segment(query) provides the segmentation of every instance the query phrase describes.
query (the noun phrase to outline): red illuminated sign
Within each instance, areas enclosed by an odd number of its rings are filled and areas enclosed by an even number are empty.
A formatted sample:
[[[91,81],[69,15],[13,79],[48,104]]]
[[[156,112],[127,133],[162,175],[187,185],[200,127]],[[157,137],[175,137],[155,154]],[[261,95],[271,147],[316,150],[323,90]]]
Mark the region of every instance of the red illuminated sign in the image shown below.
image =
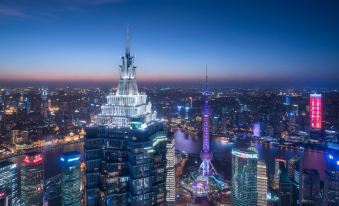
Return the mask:
[[[311,94],[310,97],[310,127],[314,129],[321,129],[322,127],[322,99],[321,94]]]
[[[26,156],[24,157],[23,164],[37,164],[41,162],[42,162],[43,158],[42,158],[41,154],[36,154],[38,155],[35,155],[32,157],[26,155]]]

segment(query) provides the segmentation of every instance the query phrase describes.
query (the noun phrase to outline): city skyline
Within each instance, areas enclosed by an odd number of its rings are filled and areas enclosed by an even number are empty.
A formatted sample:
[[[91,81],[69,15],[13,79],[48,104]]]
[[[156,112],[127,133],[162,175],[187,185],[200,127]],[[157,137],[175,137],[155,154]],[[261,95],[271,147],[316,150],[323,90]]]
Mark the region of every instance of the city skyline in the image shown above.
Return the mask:
[[[338,3],[332,1],[320,2],[313,0],[262,0],[250,1],[212,0],[0,0],[0,206],[41,206],[45,205],[82,206],[212,206],[216,205],[251,206],[339,206],[339,44]]]
[[[138,59],[138,80],[144,83],[202,83],[205,63],[209,65],[209,74],[212,84],[260,85],[323,86],[338,86],[339,66],[338,56],[339,46],[337,39],[339,28],[336,23],[339,16],[336,11],[339,5],[334,2],[317,3],[313,1],[305,3],[288,1],[271,3],[267,1],[239,3],[228,1],[215,1],[213,5],[205,1],[167,1],[149,1],[141,2],[120,0],[84,1],[35,1],[30,4],[23,1],[5,1],[0,4],[0,43],[3,47],[0,51],[0,82],[23,83],[56,82],[101,84],[118,80],[119,57],[124,46],[124,31],[127,24],[131,26],[131,47]]]

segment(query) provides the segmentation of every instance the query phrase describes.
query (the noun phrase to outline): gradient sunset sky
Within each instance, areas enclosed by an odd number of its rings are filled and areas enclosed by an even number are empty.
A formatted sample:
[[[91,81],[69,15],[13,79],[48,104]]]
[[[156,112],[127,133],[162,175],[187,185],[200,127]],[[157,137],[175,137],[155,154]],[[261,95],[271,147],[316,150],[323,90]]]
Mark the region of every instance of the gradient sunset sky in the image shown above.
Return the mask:
[[[203,79],[205,65],[208,64],[210,78],[215,81],[258,82],[305,82],[309,84],[323,83],[337,85],[339,81],[339,7],[338,1],[299,1],[295,0],[259,1],[230,1],[170,0],[166,1],[116,0],[0,0],[0,81],[117,81],[120,58],[124,51],[126,25],[130,24],[131,34],[131,49],[138,67],[137,79],[144,82],[181,81],[195,81]]]

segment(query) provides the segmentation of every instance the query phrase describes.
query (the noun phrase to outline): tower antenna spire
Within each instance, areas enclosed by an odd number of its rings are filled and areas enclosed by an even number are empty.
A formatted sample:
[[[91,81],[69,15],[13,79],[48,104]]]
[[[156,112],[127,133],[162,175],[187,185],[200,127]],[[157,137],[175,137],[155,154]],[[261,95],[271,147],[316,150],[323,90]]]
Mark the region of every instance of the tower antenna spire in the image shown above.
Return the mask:
[[[208,68],[206,63],[206,75],[205,86],[206,92],[208,89]]]
[[[130,31],[129,27],[129,23],[126,27],[126,43],[125,48],[126,46],[125,50],[126,48],[126,55],[130,55],[130,33],[129,29]]]
[[[203,93],[205,96],[208,96],[208,67],[206,63],[205,72],[205,87]]]

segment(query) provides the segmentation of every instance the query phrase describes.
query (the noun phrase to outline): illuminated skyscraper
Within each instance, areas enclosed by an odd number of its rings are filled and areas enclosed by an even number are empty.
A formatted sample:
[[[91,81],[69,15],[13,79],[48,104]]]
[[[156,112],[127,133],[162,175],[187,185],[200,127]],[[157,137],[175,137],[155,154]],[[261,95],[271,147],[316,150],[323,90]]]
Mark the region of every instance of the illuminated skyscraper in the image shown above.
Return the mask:
[[[310,118],[310,127],[313,129],[321,129],[322,127],[322,98],[321,94],[310,94],[310,112],[309,110]]]
[[[288,176],[288,172],[286,168],[286,162],[280,161],[279,164],[279,191],[278,189],[279,195],[279,206],[292,206],[293,198],[292,191],[293,193],[292,183]]]
[[[60,173],[56,175],[46,180],[45,179],[44,191],[45,195],[44,197],[46,202],[53,202],[57,200],[61,200],[61,190],[62,178],[62,174]]]
[[[325,173],[324,192],[324,205],[327,206],[335,206],[339,205],[339,170],[326,170]]]
[[[258,154],[252,150],[244,149],[238,149],[232,148],[232,175],[231,177],[233,206],[253,206],[257,205],[257,168]]]
[[[290,105],[291,103],[291,99],[289,95],[286,95],[285,98],[284,105]]]
[[[18,206],[20,205],[18,191],[18,185],[17,170],[17,166],[15,163],[9,162],[1,162],[0,165],[0,205],[9,206]]]
[[[339,150],[334,148],[329,150],[328,149],[327,163],[328,167],[325,172],[324,191],[324,206],[335,206],[339,205]]]
[[[285,164],[285,168],[286,166],[286,160],[280,158],[276,158],[275,161],[275,170],[273,182],[272,188],[276,190],[279,190],[280,180],[280,162],[283,162],[281,163]]]
[[[290,178],[292,185],[293,195],[292,205],[299,205],[301,197],[300,186],[301,186],[302,170],[302,163],[301,165],[302,159],[302,155],[295,155],[295,156],[291,158],[288,162],[288,172],[289,180]]]
[[[62,204],[66,206],[80,206],[80,196],[81,198],[80,189],[81,178],[80,163],[80,153],[76,152],[63,153],[60,159],[62,167],[62,180],[61,184],[62,200]]]
[[[267,199],[268,185],[268,181],[266,169],[266,165],[264,161],[263,160],[259,160],[258,162],[257,169],[257,205],[260,206],[267,206]]]
[[[129,41],[129,33],[127,29],[126,36],[126,49],[125,54],[122,58],[122,63],[119,68],[120,78],[116,93],[112,93],[107,96],[107,103],[101,107],[101,113],[95,117],[95,123],[86,128],[85,147],[86,177],[86,202],[88,206],[95,205],[164,205],[166,196],[166,155],[167,133],[164,129],[163,123],[156,118],[156,112],[152,110],[152,105],[147,99],[147,95],[139,92],[136,82],[136,67],[134,64],[134,57],[130,54]]]
[[[167,193],[166,196],[166,205],[169,206],[175,206],[175,200],[176,196],[175,191],[175,148],[175,138],[171,138],[173,139],[169,139],[169,140],[166,147],[167,147],[167,151],[166,156],[167,162],[166,171],[167,169],[166,186]]]
[[[317,170],[311,169],[303,169],[302,172],[302,192],[301,190],[302,203],[306,205],[312,205],[316,206],[321,205],[320,190],[320,178],[319,174]]]
[[[30,153],[25,155],[21,164],[21,203],[25,206],[38,206],[42,205],[43,200],[44,176],[44,169],[43,158],[41,153]]]

